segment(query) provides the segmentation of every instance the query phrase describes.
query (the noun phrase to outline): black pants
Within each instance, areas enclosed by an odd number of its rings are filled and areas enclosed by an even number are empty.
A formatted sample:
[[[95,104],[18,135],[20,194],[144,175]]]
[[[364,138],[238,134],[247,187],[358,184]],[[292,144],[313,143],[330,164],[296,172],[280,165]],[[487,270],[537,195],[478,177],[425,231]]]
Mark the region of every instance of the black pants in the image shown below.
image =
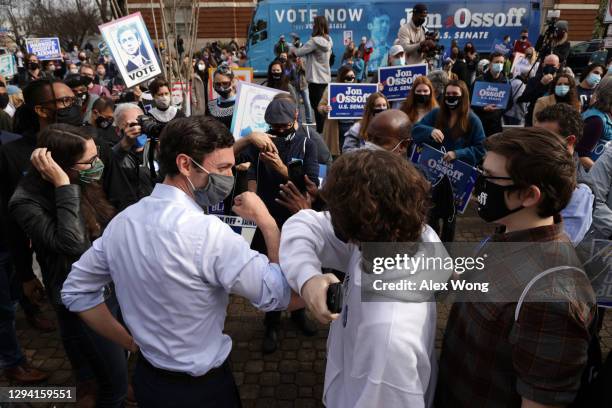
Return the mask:
[[[127,394],[128,380],[127,358],[123,348],[117,344],[96,333],[83,322],[77,314],[71,312],[61,305],[54,305],[58,321],[60,333],[64,348],[74,370],[77,383],[95,379],[98,387],[97,407],[122,407]],[[118,303],[114,294],[105,301],[113,317],[118,318],[120,313]]]
[[[322,84],[308,83],[309,94],[310,104],[315,114],[316,128],[318,133],[322,133],[325,116],[319,112],[317,108],[320,101],[326,88],[327,88],[327,84]]]
[[[133,385],[139,408],[169,408],[173,407],[180,408],[199,408],[203,407],[212,408],[236,408],[241,407],[239,392],[229,365],[227,361],[216,370],[201,377],[189,377],[185,375],[173,375],[152,366],[140,355],[134,372]]]

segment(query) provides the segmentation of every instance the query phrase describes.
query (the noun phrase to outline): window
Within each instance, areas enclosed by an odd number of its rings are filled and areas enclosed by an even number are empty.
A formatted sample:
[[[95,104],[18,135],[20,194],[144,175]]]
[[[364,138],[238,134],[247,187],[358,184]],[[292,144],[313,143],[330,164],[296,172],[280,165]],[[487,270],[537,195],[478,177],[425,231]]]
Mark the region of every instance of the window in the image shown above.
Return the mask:
[[[571,48],[571,52],[576,54],[577,53],[582,53],[587,52],[587,50],[589,47],[589,43],[587,42],[582,42],[584,43],[580,43]]]

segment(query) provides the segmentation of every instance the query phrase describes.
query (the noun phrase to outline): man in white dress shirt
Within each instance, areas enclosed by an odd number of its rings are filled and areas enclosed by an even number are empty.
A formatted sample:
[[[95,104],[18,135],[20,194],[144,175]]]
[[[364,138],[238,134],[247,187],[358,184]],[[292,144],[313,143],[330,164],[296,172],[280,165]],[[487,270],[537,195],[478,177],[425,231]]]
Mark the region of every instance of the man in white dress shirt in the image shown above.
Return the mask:
[[[201,208],[219,203],[231,192],[234,182],[231,170],[234,164],[233,137],[224,126],[212,118],[198,116],[173,120],[166,126],[160,137],[159,163],[166,176],[162,184],[157,184],[152,194],[118,214],[110,223],[103,234],[73,267],[62,290],[63,301],[70,310],[78,313],[94,330],[134,351],[140,351],[133,382],[139,407],[162,407],[241,406],[238,392],[228,361],[232,341],[223,331],[230,292],[250,299],[254,306],[264,311],[288,309],[292,292],[278,265],[279,229],[260,199],[251,192],[236,197],[233,210],[244,218],[255,222],[264,234],[268,257],[250,249],[246,241],[215,216],[205,214]],[[128,331],[111,316],[103,301],[101,289],[113,280]]]

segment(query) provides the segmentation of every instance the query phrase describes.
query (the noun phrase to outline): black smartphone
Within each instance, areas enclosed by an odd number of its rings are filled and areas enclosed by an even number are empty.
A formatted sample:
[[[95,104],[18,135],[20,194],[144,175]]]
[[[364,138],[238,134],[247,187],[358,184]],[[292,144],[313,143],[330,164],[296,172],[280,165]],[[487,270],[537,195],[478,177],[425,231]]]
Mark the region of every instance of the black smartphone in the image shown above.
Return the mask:
[[[343,301],[342,283],[338,282],[329,285],[327,292],[327,297],[326,301],[328,309],[332,313],[339,313],[342,311]]]
[[[304,177],[305,175],[303,167],[303,161],[298,159],[293,159],[295,160],[290,161],[288,165],[288,171],[289,179],[298,189],[302,193],[306,193],[306,185]]]

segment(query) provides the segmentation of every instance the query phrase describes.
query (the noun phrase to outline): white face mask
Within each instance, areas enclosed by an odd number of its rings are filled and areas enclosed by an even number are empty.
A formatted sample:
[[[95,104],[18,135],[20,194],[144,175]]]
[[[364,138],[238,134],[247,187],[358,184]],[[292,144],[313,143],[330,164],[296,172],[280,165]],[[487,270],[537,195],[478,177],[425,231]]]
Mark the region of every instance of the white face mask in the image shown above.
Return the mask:
[[[160,96],[154,98],[157,108],[164,110],[167,109],[170,105],[171,101],[171,97],[169,96]]]
[[[73,74],[78,74],[79,72],[78,68],[73,68],[75,69],[70,69],[70,73]]]
[[[205,64],[198,64],[198,68],[200,71],[204,71],[205,69]]]

